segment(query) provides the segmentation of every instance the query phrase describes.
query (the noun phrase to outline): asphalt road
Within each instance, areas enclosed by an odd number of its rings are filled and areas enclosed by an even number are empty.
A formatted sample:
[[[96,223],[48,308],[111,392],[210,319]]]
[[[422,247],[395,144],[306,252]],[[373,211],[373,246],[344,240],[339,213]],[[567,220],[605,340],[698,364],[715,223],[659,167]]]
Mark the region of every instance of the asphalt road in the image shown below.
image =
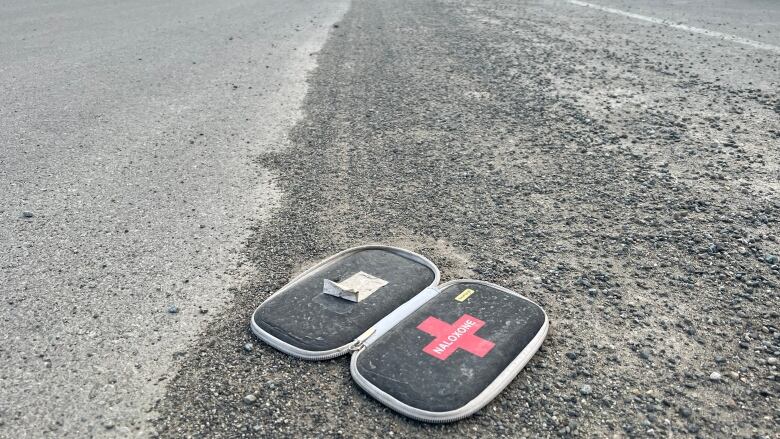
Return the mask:
[[[79,18],[55,41],[69,49],[50,51],[55,32],[30,30],[23,3],[3,14],[1,57],[18,61],[3,68],[2,130],[5,134],[0,178],[13,184],[3,196],[3,241],[13,244],[0,258],[9,305],[4,306],[2,435],[83,435],[133,432],[163,437],[567,437],[772,437],[778,432],[780,332],[780,74],[780,5],[770,1],[686,2],[433,0],[355,0],[335,27],[347,5],[268,3],[261,8],[201,4],[172,22],[173,7],[131,8],[111,25]],[[427,255],[442,269],[442,280],[471,276],[518,290],[544,306],[551,320],[551,335],[523,373],[492,403],[472,418],[448,425],[421,424],[398,416],[360,391],[350,378],[346,357],[318,363],[295,360],[255,340],[247,326],[253,308],[301,269],[339,250],[368,241],[403,246]],[[303,103],[301,81],[327,31]],[[281,69],[248,60],[272,55]],[[267,95],[279,83],[288,95]],[[165,312],[171,302],[181,306],[177,315]],[[64,15],[76,9],[50,6]],[[215,276],[229,269],[231,281]]]
[[[0,437],[72,437],[148,435],[154,405],[193,339],[230,299],[228,289],[255,275],[239,256],[250,227],[266,216],[281,194],[266,172],[252,163],[257,154],[285,148],[287,132],[300,115],[300,104],[306,90],[305,76],[332,25],[346,9],[346,1],[132,1],[79,0],[39,2],[13,1],[0,3],[0,188],[0,293],[3,303],[0,309]]]
[[[754,17],[777,14],[777,5],[745,2],[738,15],[724,5],[689,2],[635,4],[626,15],[564,1],[356,1],[324,45],[290,149],[261,157],[259,164],[272,170],[283,196],[270,221],[256,229],[247,250],[262,277],[236,295],[234,305],[183,360],[181,373],[170,384],[156,424],[163,436],[226,437],[276,436],[425,437],[612,437],[771,437],[778,427],[778,266],[772,257],[778,253],[780,97],[778,91],[780,51],[760,48]],[[427,425],[399,417],[361,392],[349,377],[347,358],[313,364],[293,359],[255,341],[245,324],[255,306],[302,268],[338,250],[366,242],[383,242],[411,248],[431,257],[442,270],[443,280],[469,276],[513,287],[544,305],[553,325],[543,349],[505,392],[476,416],[450,425]],[[763,25],[760,40],[769,45],[779,29],[777,20]],[[752,44],[718,38],[697,29],[730,33]],[[683,21],[703,8],[708,12],[692,23]],[[727,25],[709,29],[714,16]],[[253,405],[242,402],[250,393],[258,399]],[[683,22],[696,32],[669,26]],[[602,5],[620,11],[621,2]]]
[[[774,0],[746,0],[737,2],[726,0],[697,1],[679,0],[638,1],[622,0],[599,0],[591,3],[628,12],[658,18],[672,22],[700,28],[715,32],[720,32],[739,37],[750,39],[756,42],[780,46],[780,10]],[[685,34],[679,34],[670,38],[682,38]]]

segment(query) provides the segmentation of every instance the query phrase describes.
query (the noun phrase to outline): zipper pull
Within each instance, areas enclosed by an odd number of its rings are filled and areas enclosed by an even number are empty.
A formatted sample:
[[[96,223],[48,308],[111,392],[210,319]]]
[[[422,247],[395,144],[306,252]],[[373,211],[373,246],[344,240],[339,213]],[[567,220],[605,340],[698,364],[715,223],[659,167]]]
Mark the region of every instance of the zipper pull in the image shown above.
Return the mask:
[[[375,328],[371,327],[357,338],[355,340],[351,346],[349,350],[353,352],[360,350],[365,346],[364,343],[368,338],[376,332]]]

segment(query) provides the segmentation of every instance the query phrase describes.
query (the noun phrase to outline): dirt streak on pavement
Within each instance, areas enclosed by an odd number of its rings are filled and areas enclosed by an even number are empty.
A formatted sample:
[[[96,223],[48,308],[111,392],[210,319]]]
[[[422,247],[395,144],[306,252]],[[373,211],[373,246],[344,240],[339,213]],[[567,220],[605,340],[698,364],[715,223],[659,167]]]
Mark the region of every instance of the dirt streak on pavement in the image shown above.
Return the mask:
[[[164,436],[224,437],[277,436],[560,436],[635,436],[768,437],[778,430],[778,253],[780,98],[777,93],[778,57],[669,29],[559,3],[439,0],[356,1],[321,51],[304,108],[306,117],[294,128],[292,148],[260,157],[258,163],[275,171],[283,197],[278,211],[254,233],[247,250],[260,275],[249,288],[237,291],[233,307],[215,320],[198,348],[188,353],[159,408],[158,430]],[[448,425],[423,424],[400,417],[361,392],[349,377],[347,357],[318,363],[295,360],[256,341],[247,328],[252,309],[303,267],[339,250],[368,241],[400,245],[428,255],[442,270],[443,280],[471,276],[514,288],[542,304],[552,320],[551,335],[523,373],[493,402],[474,417]],[[252,404],[242,402],[249,393],[258,397]]]

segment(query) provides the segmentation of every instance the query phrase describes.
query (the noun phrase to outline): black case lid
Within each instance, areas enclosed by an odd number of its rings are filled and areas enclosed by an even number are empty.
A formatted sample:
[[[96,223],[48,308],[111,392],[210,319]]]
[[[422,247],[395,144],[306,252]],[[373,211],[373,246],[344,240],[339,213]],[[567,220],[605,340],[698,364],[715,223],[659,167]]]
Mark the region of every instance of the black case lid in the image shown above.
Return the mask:
[[[439,273],[435,266],[427,259],[406,250],[383,246],[366,246],[347,250],[314,267],[287,285],[257,308],[253,316],[254,325],[267,334],[288,345],[314,353],[341,348],[349,344],[382,318],[426,288],[439,282]],[[361,271],[385,280],[388,283],[361,302],[353,302],[323,293],[323,283],[325,279],[337,281]]]
[[[386,395],[376,395],[391,407],[413,417],[402,406],[429,412],[453,412],[475,401],[525,350],[529,359],[539,346],[529,346],[533,341],[540,344],[546,334],[547,318],[543,310],[530,300],[497,286],[477,281],[457,281],[443,286],[443,290],[362,350],[353,362],[353,373],[357,372],[365,381]],[[487,395],[485,402],[475,404],[475,410],[482,406],[496,395]],[[510,380],[525,365],[521,363],[509,378]],[[418,414],[419,419],[436,420]]]

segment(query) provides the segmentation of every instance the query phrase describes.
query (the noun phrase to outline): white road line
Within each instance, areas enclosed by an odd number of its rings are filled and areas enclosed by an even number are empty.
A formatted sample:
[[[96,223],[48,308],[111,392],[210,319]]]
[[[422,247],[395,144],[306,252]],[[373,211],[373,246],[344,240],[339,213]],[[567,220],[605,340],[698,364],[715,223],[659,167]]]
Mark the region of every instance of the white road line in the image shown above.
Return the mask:
[[[728,34],[671,22],[667,20],[643,15],[603,6],[576,0],[567,0],[570,4],[596,9],[602,11],[624,16],[690,32],[704,35],[749,46],[760,49],[780,52],[780,46],[768,44],[757,41]]]

